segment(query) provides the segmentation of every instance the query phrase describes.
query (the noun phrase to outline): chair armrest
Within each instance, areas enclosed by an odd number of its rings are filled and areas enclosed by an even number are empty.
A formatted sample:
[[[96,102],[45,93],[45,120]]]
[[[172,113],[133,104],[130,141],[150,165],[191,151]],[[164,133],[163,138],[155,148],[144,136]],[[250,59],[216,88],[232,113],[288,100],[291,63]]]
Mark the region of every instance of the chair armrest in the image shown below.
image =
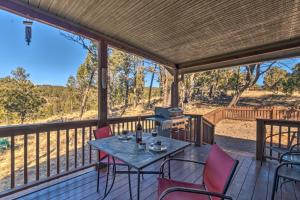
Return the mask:
[[[276,168],[275,173],[275,177],[277,175],[280,168],[282,167],[291,165],[291,166],[295,165],[300,166],[300,163],[290,162],[286,162],[279,164]]]
[[[283,160],[283,157],[287,155],[299,155],[300,157],[300,152],[294,152],[291,151],[284,153],[280,156],[279,160],[280,164]]]
[[[290,152],[292,152],[294,148],[297,148],[295,147],[300,146],[300,143],[299,143],[292,145],[290,149]],[[300,152],[300,151],[299,150],[299,152]]]
[[[189,188],[179,187],[171,187],[166,190],[160,195],[159,200],[163,200],[167,195],[173,192],[180,192],[193,193],[205,195],[211,197],[218,197],[224,199],[232,200],[232,197],[224,195],[224,194],[214,192],[210,192],[202,190]]]
[[[203,165],[205,165],[205,162],[190,160],[178,158],[170,158],[168,159],[167,159],[162,163],[160,167],[160,171],[162,172],[164,168],[164,165],[168,162],[173,160],[178,161],[193,163]]]
[[[164,176],[164,167],[166,163],[172,161],[172,160],[177,161],[187,162],[192,163],[203,165],[205,165],[205,163],[200,161],[189,160],[185,159],[177,158],[168,158],[170,159],[166,159],[161,165],[160,168],[160,172],[162,175],[163,178]],[[170,170],[169,172],[169,179],[170,177]]]

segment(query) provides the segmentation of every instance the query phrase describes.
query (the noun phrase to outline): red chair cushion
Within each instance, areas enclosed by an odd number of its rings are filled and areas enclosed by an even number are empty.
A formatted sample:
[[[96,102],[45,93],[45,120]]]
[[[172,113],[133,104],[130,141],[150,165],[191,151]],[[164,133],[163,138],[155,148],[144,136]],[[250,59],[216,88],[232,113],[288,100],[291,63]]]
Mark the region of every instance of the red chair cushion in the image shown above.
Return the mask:
[[[196,189],[200,189],[205,190],[205,189],[202,185],[185,182],[161,178],[158,178],[158,199],[162,193],[164,191],[169,188],[174,187],[183,187]],[[209,200],[209,197],[205,195],[192,193],[182,192],[172,192],[165,197],[164,200]]]
[[[101,139],[105,138],[110,137],[112,136],[112,132],[110,128],[110,126],[104,126],[106,127],[99,128],[94,131],[95,140],[96,139]],[[106,152],[102,151],[98,151],[99,153],[99,161],[101,161],[109,155]]]
[[[226,153],[216,145],[213,145],[207,158],[203,173],[203,180],[206,187],[207,191],[213,192],[224,193],[225,187],[231,175],[233,169],[235,165],[235,161]],[[218,198],[211,198],[214,199],[220,199]]]

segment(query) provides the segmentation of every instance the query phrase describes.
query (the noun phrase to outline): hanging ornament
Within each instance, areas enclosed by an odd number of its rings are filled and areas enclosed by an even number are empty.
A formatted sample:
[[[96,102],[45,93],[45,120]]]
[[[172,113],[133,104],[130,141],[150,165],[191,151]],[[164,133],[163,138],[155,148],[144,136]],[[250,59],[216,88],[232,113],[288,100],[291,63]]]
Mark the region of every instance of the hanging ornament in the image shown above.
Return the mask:
[[[32,35],[32,26],[33,22],[29,20],[24,20],[23,23],[25,26],[25,40],[28,46],[29,46],[31,41]]]

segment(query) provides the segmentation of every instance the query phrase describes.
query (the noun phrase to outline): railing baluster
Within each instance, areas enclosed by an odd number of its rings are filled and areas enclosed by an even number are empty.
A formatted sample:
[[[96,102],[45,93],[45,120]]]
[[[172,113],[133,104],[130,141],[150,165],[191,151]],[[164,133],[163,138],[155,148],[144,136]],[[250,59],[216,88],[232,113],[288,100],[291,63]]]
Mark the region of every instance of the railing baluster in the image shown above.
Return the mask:
[[[291,129],[290,128],[292,127],[288,127],[288,142],[287,147],[289,148],[291,144],[292,146],[291,136],[290,138],[291,134],[290,136]]]
[[[28,182],[28,172],[27,165],[28,161],[27,163],[28,155],[27,157],[28,153],[28,135],[26,134],[24,134],[23,138],[24,136],[24,184],[27,184]]]
[[[147,131],[148,133],[150,129],[149,125],[149,121],[147,120],[145,120],[146,124]]]
[[[89,163],[93,162],[92,161],[92,152],[91,145],[89,145]],[[93,140],[92,139],[92,128],[90,125],[89,130],[89,141]]]
[[[300,143],[300,127],[298,127],[297,141],[297,145],[298,144]]]
[[[69,169],[69,129],[66,129],[66,171],[70,170]]]
[[[57,154],[57,174],[59,174],[60,170],[60,132],[61,131],[57,130],[57,150],[56,148]]]
[[[192,119],[190,116],[189,121],[189,141],[192,142],[191,137],[192,139]]]
[[[282,144],[281,143],[282,131],[282,127],[280,124],[279,129],[279,148],[281,148]],[[278,160],[281,154],[279,152],[278,155]]]
[[[15,143],[14,139],[15,137],[13,133],[11,136],[11,188],[14,188],[15,186],[15,150],[14,152],[15,148]]]
[[[36,179],[38,182],[39,178],[39,172],[40,174],[39,169],[39,134],[37,131],[36,136]]]
[[[46,146],[47,150],[47,177],[51,176],[50,175],[50,131],[47,131],[47,148]]]
[[[77,168],[77,128],[75,128],[75,137],[74,152],[74,156],[75,168]]]
[[[82,166],[84,166],[85,162],[85,127],[83,127],[82,130]]]
[[[272,124],[270,128],[271,130],[270,135],[271,133],[270,142],[270,148],[271,146],[270,151],[270,155],[272,158],[272,154],[273,140],[273,126]]]

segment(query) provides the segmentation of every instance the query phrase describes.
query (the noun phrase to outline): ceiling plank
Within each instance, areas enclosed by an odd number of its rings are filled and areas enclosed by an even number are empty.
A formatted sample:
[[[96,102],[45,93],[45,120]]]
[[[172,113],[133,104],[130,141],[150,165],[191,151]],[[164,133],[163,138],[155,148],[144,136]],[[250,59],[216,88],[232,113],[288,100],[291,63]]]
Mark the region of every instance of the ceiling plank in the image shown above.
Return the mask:
[[[91,30],[89,28],[82,26],[46,12],[42,10],[16,0],[8,0],[6,1],[0,1],[0,9],[2,9],[24,17],[41,22],[60,29],[87,37],[89,39],[105,41],[112,46],[143,57],[154,61],[167,66],[168,67],[175,68],[175,64],[165,59],[150,52],[144,50],[138,47],[134,46],[122,41],[117,40],[97,31]]]
[[[221,68],[231,67],[249,64],[274,60],[287,58],[300,57],[300,38],[295,40],[286,41],[282,43],[278,44],[269,45],[269,48],[266,47],[265,49],[262,47],[242,52],[237,52],[230,55],[226,56],[215,57],[210,59],[196,61],[187,63],[183,63],[178,65],[180,73],[191,73]],[[282,46],[277,46],[280,45]]]

